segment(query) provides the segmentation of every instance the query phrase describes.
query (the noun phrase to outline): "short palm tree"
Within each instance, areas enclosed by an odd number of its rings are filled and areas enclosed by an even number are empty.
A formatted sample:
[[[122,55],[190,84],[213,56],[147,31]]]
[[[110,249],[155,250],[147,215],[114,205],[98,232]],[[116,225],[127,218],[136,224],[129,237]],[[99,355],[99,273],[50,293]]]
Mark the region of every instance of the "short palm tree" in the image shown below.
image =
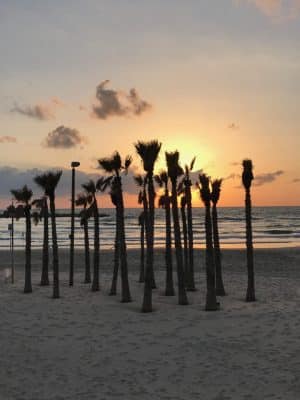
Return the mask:
[[[214,255],[216,275],[216,296],[224,296],[226,295],[223,282],[222,271],[221,255],[220,246],[218,224],[218,219],[217,204],[219,200],[221,191],[222,179],[214,179],[211,184],[211,190],[212,212],[212,221],[213,233]]]
[[[245,189],[245,205],[246,227],[246,236],[247,258],[248,284],[247,286],[246,301],[251,302],[256,300],[255,295],[254,267],[253,250],[252,225],[251,199],[250,189],[253,178],[254,180],[253,171],[253,165],[250,159],[243,160],[243,165],[242,182]]]
[[[195,285],[194,270],[194,253],[193,232],[193,228],[192,205],[192,191],[191,193],[192,182],[190,176],[191,171],[193,170],[196,158],[194,157],[190,163],[190,165],[185,165],[183,183],[186,203],[187,215],[187,224],[188,246],[188,264],[186,280],[187,290],[190,291],[196,291]]]
[[[25,185],[20,189],[11,190],[12,194],[17,201],[22,204],[22,206],[25,218],[26,228],[26,234],[25,238],[26,242],[25,247],[25,278],[24,293],[32,293],[31,272],[31,204],[30,202],[33,194],[32,190]]]
[[[160,187],[164,189],[164,193],[159,199],[159,206],[165,209],[165,251],[166,273],[166,281],[165,296],[173,296],[175,295],[173,279],[172,251],[171,223],[171,214],[170,203],[171,201],[169,193],[169,189],[168,185],[169,179],[168,175],[166,171],[162,171],[157,175],[154,176],[155,180]]]
[[[56,171],[54,172],[50,171],[43,174],[37,176],[33,179],[37,185],[44,190],[45,195],[49,198],[51,219],[52,237],[53,259],[53,298],[59,298],[59,262],[58,253],[57,232],[56,225],[55,202],[55,191],[61,177],[63,171]]]
[[[111,175],[105,182],[110,185],[111,196],[113,203],[116,207],[116,232],[117,230],[116,239],[119,245],[118,249],[120,257],[121,275],[121,281],[122,293],[121,292],[122,302],[130,302],[131,298],[128,275],[127,252],[126,246],[124,206],[121,172],[123,170],[127,173],[129,167],[132,161],[131,157],[127,156],[123,166],[120,154],[116,152],[111,156],[113,157],[99,159],[98,161],[100,168]],[[101,180],[99,184],[99,188],[103,188],[103,180]]]
[[[81,193],[77,195],[77,199],[75,201],[75,205],[77,206],[81,206],[83,207],[79,214],[80,218],[80,223],[83,228],[84,232],[85,259],[85,274],[84,283],[91,283],[90,257],[89,240],[88,223],[89,219],[92,215],[91,211],[88,207],[89,201],[88,195],[85,194],[85,193]]]
[[[149,203],[148,215],[146,219],[148,226],[146,229],[146,240],[147,244],[146,261],[146,269],[145,278],[144,295],[142,308],[142,312],[152,312],[152,288],[156,287],[154,276],[154,233],[155,201],[155,194],[153,178],[155,164],[158,158],[161,147],[161,143],[156,140],[153,140],[149,142],[138,141],[135,145],[136,152],[140,157],[142,161],[144,170],[146,174],[148,193],[148,205]]]
[[[49,214],[47,196],[44,196],[35,200],[31,203],[39,210],[40,218],[43,219],[43,240],[42,261],[42,271],[40,285],[43,286],[49,286]]]
[[[168,175],[170,179],[172,188],[171,196],[172,210],[174,232],[175,250],[177,266],[178,288],[178,301],[179,305],[187,305],[188,301],[185,288],[184,276],[183,261],[182,247],[181,240],[181,232],[180,228],[178,208],[177,193],[177,182],[178,178],[183,174],[183,170],[179,164],[179,151],[165,153],[168,172]]]
[[[99,291],[100,289],[99,278],[100,250],[99,227],[99,213],[97,199],[96,194],[97,190],[95,182],[92,180],[90,180],[86,183],[82,184],[82,188],[83,188],[87,197],[89,205],[89,211],[94,218],[94,246],[93,269],[92,291]]]
[[[200,196],[204,204],[205,208],[205,222],[206,244],[206,277],[207,287],[206,298],[206,302],[205,311],[214,311],[219,309],[219,305],[216,298],[215,279],[215,272],[214,257],[213,242],[212,225],[210,205],[211,201],[210,180],[208,176],[204,173],[199,174],[199,184]]]

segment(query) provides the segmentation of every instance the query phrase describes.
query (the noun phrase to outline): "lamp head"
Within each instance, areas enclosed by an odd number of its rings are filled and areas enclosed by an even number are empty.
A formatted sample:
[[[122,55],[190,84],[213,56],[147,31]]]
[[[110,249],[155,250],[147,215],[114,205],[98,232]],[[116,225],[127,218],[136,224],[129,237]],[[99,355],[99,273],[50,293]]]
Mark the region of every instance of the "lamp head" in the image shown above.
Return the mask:
[[[80,167],[80,162],[76,161],[72,161],[71,163],[71,167],[74,168],[78,167],[79,165]]]

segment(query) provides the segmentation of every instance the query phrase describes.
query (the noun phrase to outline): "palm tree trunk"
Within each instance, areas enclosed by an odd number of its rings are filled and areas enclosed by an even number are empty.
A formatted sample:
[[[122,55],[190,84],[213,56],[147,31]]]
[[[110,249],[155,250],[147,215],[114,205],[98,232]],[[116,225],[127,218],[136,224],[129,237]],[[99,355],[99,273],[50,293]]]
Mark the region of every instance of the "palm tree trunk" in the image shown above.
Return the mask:
[[[50,204],[51,222],[52,232],[52,236],[53,258],[53,298],[58,298],[60,297],[59,292],[59,264],[58,253],[57,234],[56,225],[55,204],[55,197],[56,196],[53,195],[49,196]]]
[[[246,217],[246,236],[247,258],[248,282],[246,297],[246,302],[251,302],[256,300],[255,295],[254,271],[253,249],[252,226],[251,206],[251,202],[250,189],[246,189],[245,207]]]
[[[42,265],[41,286],[48,286],[49,284],[49,227],[48,229],[49,221],[49,216],[47,199],[45,199],[43,209],[43,220],[44,224],[43,241],[43,256],[42,260],[43,264]]]
[[[181,210],[182,228],[183,237],[184,249],[184,253],[183,251],[184,259],[184,276],[185,286],[187,286],[188,280],[188,247],[187,228],[187,223],[186,219],[185,206],[181,206]]]
[[[178,305],[187,305],[188,301],[185,288],[184,280],[183,257],[182,253],[181,236],[179,220],[178,207],[177,198],[176,181],[172,181],[172,210],[173,218],[174,232],[175,246],[175,250],[177,265],[178,290]]]
[[[124,206],[122,190],[121,186],[121,182],[119,182],[119,196],[118,196],[120,200],[117,205],[118,217],[119,234],[120,240],[120,251],[121,277],[122,295],[121,293],[123,303],[131,302],[131,296],[129,286],[128,274],[127,255],[124,219]]]
[[[188,262],[187,284],[187,290],[190,291],[194,291],[196,290],[195,286],[194,269],[194,251],[193,234],[192,211],[192,201],[190,184],[186,189],[187,214],[187,220],[188,242],[188,251],[189,255],[188,259],[189,263]]]
[[[93,277],[92,287],[92,291],[98,291],[100,290],[99,277],[99,265],[100,257],[99,253],[100,251],[99,230],[99,215],[97,203],[96,196],[94,196],[94,257],[93,262],[94,266]]]
[[[216,204],[213,204],[212,209],[212,215],[213,235],[214,251],[214,255],[216,274],[216,295],[219,296],[224,296],[226,295],[223,282],[222,273],[222,269],[221,256],[219,239],[218,222],[218,217]]]
[[[143,216],[140,222],[140,244],[141,248],[140,257],[140,267],[139,282],[142,283],[145,281],[145,221],[144,216]]]
[[[215,273],[214,256],[213,247],[212,228],[212,224],[210,210],[210,200],[205,206],[205,221],[206,243],[206,277],[207,285],[206,302],[205,311],[215,311],[219,309],[219,305],[216,298],[215,279]]]
[[[31,293],[32,291],[31,276],[31,224],[30,207],[26,205],[24,208],[26,225],[26,238],[25,263],[25,278],[24,293]]]
[[[117,282],[119,266],[120,254],[120,249],[119,236],[119,232],[118,234],[119,228],[117,219],[117,215],[116,217],[116,226],[114,252],[114,266],[112,282],[110,292],[109,294],[112,295],[116,295],[117,293]]]
[[[146,242],[147,246],[146,253],[146,263],[145,276],[144,291],[142,308],[141,312],[152,312],[152,281],[151,262],[151,258],[149,255],[149,247],[150,249],[149,240],[149,230],[150,232],[149,223],[149,216],[148,203],[146,198],[146,194],[144,194],[144,212],[145,224]]]
[[[166,271],[166,283],[165,296],[173,296],[175,295],[173,279],[172,253],[172,249],[171,228],[171,220],[170,201],[169,194],[167,190],[165,193],[165,230],[166,237],[165,248]]]
[[[89,241],[88,224],[88,220],[85,218],[83,222],[84,234],[85,254],[85,276],[84,283],[91,283],[91,279],[90,262],[90,258]]]
[[[148,176],[148,186],[149,208],[149,247],[147,242],[147,255],[149,258],[149,264],[151,268],[151,283],[152,289],[155,289],[156,287],[154,272],[154,215],[155,209],[154,205],[155,199],[155,193],[153,181],[153,173],[149,173]]]

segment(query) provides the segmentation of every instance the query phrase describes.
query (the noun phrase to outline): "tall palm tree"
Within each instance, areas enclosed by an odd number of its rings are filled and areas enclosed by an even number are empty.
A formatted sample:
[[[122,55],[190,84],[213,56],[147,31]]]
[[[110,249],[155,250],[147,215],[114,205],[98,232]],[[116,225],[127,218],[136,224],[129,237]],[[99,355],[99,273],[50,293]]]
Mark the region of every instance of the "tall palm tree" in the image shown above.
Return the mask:
[[[97,190],[95,182],[93,180],[89,180],[86,184],[82,184],[82,189],[83,188],[87,197],[89,205],[89,211],[94,218],[94,246],[93,269],[92,291],[99,291],[100,289],[99,278],[100,250],[99,227],[99,213],[97,199],[96,194]]]
[[[180,207],[181,215],[182,227],[183,245],[183,249],[184,269],[184,274],[186,289],[188,285],[189,265],[188,242],[188,231],[187,227],[186,206],[186,199],[185,195],[182,195],[180,199]]]
[[[165,153],[168,172],[168,175],[170,179],[172,188],[171,196],[172,210],[173,222],[174,230],[175,250],[177,265],[178,289],[178,301],[179,305],[187,305],[188,301],[185,288],[184,276],[183,261],[180,226],[179,219],[178,207],[177,194],[177,183],[178,177],[183,174],[183,170],[179,164],[179,151],[173,152],[167,152]]]
[[[214,255],[213,244],[212,225],[210,205],[211,201],[210,180],[208,176],[204,172],[199,175],[199,184],[200,196],[204,204],[205,208],[205,222],[206,244],[206,277],[207,287],[206,298],[206,302],[205,311],[214,311],[219,309],[219,305],[216,298],[215,279],[215,274]]]
[[[165,251],[166,273],[166,279],[165,296],[173,296],[175,295],[173,279],[172,249],[171,224],[171,215],[170,202],[171,202],[168,185],[169,179],[168,175],[166,171],[162,171],[158,174],[154,176],[155,180],[159,186],[164,189],[164,193],[159,199],[159,207],[165,208]]]
[[[147,178],[140,175],[135,175],[134,178],[135,182],[140,189],[138,196],[138,203],[143,205],[143,210],[139,217],[139,224],[141,228],[140,233],[140,243],[141,247],[140,260],[140,271],[139,282],[144,284],[145,280],[145,232],[146,234],[146,241],[149,227],[148,219],[149,215],[148,210],[148,201],[146,189],[147,182]]]
[[[224,296],[226,295],[223,282],[222,273],[222,269],[221,256],[219,236],[218,223],[217,203],[218,203],[220,196],[221,189],[222,179],[214,179],[211,184],[211,190],[212,212],[212,217],[213,237],[214,251],[214,255],[216,274],[216,296]]]
[[[253,165],[250,159],[243,160],[243,165],[242,182],[245,189],[245,205],[246,227],[246,236],[247,258],[248,282],[247,288],[246,299],[247,302],[251,302],[256,300],[255,295],[254,269],[253,250],[252,225],[251,200],[251,196],[250,191],[252,180],[254,179],[253,172]]]
[[[193,236],[193,232],[192,201],[192,195],[191,191],[192,183],[190,176],[191,171],[193,170],[196,158],[194,157],[189,165],[185,165],[183,183],[186,202],[187,214],[187,224],[188,246],[188,265],[186,281],[187,289],[189,291],[196,291],[195,285],[194,270],[194,249]]]
[[[25,278],[24,293],[32,293],[31,274],[31,204],[30,202],[33,194],[32,190],[25,185],[20,189],[11,190],[12,194],[17,201],[22,204],[22,206],[25,218],[26,228],[26,234],[25,238],[26,242],[25,247]]]
[[[40,216],[43,220],[43,240],[42,261],[42,271],[40,285],[43,286],[49,286],[49,212],[48,207],[47,196],[43,196],[43,197],[39,199],[35,199],[32,203],[40,212]]]
[[[83,193],[77,195],[77,199],[75,201],[75,205],[78,206],[82,206],[83,208],[79,214],[80,218],[80,223],[84,230],[84,235],[85,257],[85,274],[84,283],[91,283],[90,257],[89,241],[88,222],[89,219],[92,215],[91,211],[88,207],[89,201],[89,199],[87,195]]]
[[[153,140],[149,142],[138,141],[135,145],[136,152],[140,157],[142,161],[144,170],[146,173],[146,177],[148,192],[148,206],[149,204],[148,215],[146,218],[146,223],[149,227],[146,227],[146,240],[147,244],[146,261],[146,269],[145,278],[144,295],[142,308],[142,312],[152,312],[152,288],[156,287],[154,276],[154,233],[155,201],[155,194],[153,178],[155,162],[157,161],[161,147],[161,143],[156,140]]]
[[[120,154],[116,152],[111,156],[113,157],[99,159],[98,161],[100,168],[111,175],[106,181],[110,186],[110,192],[113,203],[116,207],[116,232],[117,230],[116,237],[117,243],[119,244],[118,249],[120,257],[121,275],[121,281],[122,293],[121,292],[122,302],[130,302],[131,298],[128,275],[127,253],[126,244],[124,214],[124,205],[121,172],[123,169],[126,173],[132,161],[131,157],[127,156],[123,166]],[[103,179],[101,182],[100,187],[103,187]]]
[[[55,191],[63,172],[59,170],[54,172],[50,171],[35,177],[34,180],[38,186],[44,190],[46,196],[48,196],[50,205],[51,224],[52,232],[52,237],[53,259],[53,298],[59,298],[59,262],[58,253],[57,232],[56,225],[55,202]]]

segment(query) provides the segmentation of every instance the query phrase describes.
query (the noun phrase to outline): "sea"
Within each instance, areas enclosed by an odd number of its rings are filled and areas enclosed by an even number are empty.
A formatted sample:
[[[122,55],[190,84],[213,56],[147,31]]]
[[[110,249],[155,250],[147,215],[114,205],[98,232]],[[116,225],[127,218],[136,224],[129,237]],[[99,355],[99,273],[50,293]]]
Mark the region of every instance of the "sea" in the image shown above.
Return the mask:
[[[253,207],[252,212],[254,247],[259,248],[266,248],[295,247],[300,246],[300,207]],[[245,244],[245,212],[243,207],[221,207],[218,209],[220,242],[222,248],[243,248]],[[102,249],[112,249],[114,245],[115,227],[115,209],[99,209],[102,215],[100,219],[100,244]],[[125,218],[126,240],[128,248],[138,248],[140,241],[140,228],[138,224],[138,219],[141,209],[131,208],[125,210]],[[193,208],[194,243],[196,248],[203,248],[205,245],[204,208]],[[64,248],[70,247],[70,217],[57,217],[57,231],[59,247]],[[163,247],[165,238],[164,209],[155,209],[155,247]],[[17,250],[25,247],[25,221],[22,219],[14,222],[14,246]],[[10,249],[10,233],[9,229],[10,219],[0,218],[0,249]],[[36,225],[32,224],[32,249],[42,249],[43,223]],[[75,248],[84,248],[84,237],[79,218],[75,217]],[[89,223],[90,245],[92,249],[93,243],[93,223],[92,219]],[[57,213],[65,213],[70,210],[58,210]],[[52,226],[49,220],[49,229]],[[49,234],[51,240],[51,228]]]

